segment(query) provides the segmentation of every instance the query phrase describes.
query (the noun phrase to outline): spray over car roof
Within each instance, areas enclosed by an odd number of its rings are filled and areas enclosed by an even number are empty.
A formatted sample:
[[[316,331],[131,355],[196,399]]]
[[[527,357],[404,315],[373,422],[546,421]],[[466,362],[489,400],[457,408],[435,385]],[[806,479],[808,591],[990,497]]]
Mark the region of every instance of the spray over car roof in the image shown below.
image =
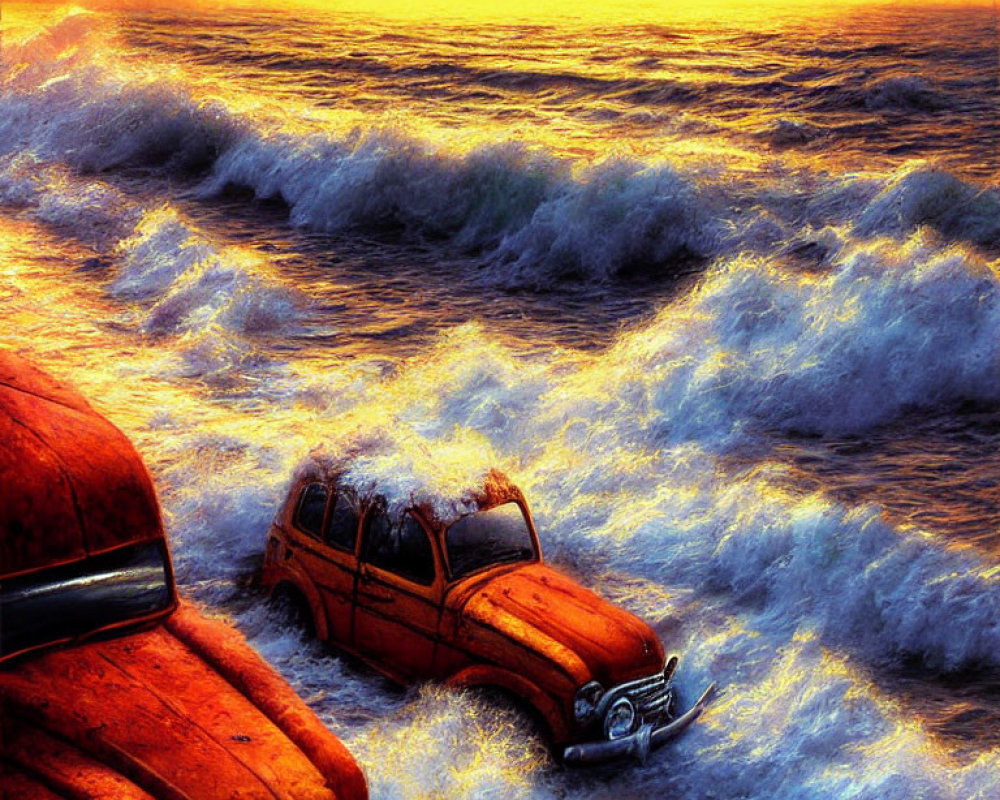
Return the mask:
[[[401,434],[382,431],[375,435],[352,436],[335,447],[325,446],[314,449],[295,471],[293,484],[304,478],[336,483],[351,490],[363,501],[378,498],[390,514],[397,515],[408,508],[419,507],[426,521],[438,527],[444,526],[467,514],[510,500],[525,501],[522,492],[506,474],[494,466],[491,459],[475,444],[444,441],[436,443],[432,452],[425,443],[400,442]]]

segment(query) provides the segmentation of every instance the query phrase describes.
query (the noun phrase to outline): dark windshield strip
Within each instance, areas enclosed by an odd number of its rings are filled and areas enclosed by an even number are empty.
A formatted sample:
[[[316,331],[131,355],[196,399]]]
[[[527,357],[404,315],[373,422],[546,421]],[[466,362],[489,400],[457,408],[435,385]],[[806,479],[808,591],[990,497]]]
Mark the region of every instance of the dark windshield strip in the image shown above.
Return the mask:
[[[158,540],[123,548],[79,561],[0,582],[0,658],[49,643],[78,637],[99,629],[132,619],[145,617],[170,606],[172,599],[164,544]]]

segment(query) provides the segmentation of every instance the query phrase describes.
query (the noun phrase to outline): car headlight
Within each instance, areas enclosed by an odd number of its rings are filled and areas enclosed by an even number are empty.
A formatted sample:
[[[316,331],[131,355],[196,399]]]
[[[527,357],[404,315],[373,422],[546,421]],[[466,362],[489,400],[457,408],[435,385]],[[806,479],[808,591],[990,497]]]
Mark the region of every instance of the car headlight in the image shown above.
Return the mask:
[[[575,696],[573,709],[576,720],[581,723],[586,723],[593,719],[596,714],[598,705],[604,693],[603,687],[596,681],[592,681],[579,689]]]
[[[605,735],[609,740],[618,739],[631,733],[636,717],[635,707],[629,697],[621,697],[611,705],[605,717],[604,726]]]

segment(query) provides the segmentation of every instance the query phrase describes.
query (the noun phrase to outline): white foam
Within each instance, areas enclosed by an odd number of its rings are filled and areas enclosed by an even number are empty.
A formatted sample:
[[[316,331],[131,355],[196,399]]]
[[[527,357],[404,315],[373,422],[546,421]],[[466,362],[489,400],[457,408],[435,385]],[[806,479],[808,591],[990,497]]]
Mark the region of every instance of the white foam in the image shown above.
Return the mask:
[[[594,377],[641,394],[625,401],[655,412],[650,421],[656,435],[670,441],[723,439],[747,427],[837,433],[864,430],[915,408],[945,408],[966,402],[996,403],[1000,360],[996,335],[1000,325],[1000,282],[985,260],[958,247],[942,250],[918,235],[901,245],[889,240],[863,245],[851,244],[826,232],[827,269],[820,274],[791,272],[779,262],[740,258],[711,271],[694,295],[663,310],[651,325],[624,339],[614,348],[620,367]]]
[[[167,203],[149,210],[105,181],[81,177],[63,167],[26,154],[0,158],[0,202],[22,207],[35,219],[93,248],[115,265],[109,291],[118,298],[140,302],[139,329],[151,334],[189,334],[187,360],[192,368],[206,373],[226,371],[253,360],[253,345],[239,337],[295,331],[299,327],[307,301],[303,294],[289,287],[261,256],[249,249],[217,244]]]
[[[962,181],[949,173],[929,166],[917,164],[900,170],[877,196],[864,207],[856,222],[856,231],[867,236],[883,233],[898,235],[907,233],[920,225],[930,226],[948,238],[967,241],[983,246],[994,248],[1000,247],[1000,195],[994,190],[984,190]]]
[[[98,249],[107,250],[119,239],[129,234],[141,215],[140,210],[119,191],[109,184],[99,180],[79,178],[60,165],[43,162],[27,152],[14,155],[0,156],[0,203],[30,209],[36,219]]]
[[[668,167],[652,167],[628,161],[610,161],[589,171],[578,181],[561,187],[537,206],[526,225],[506,235],[492,260],[491,268],[505,284],[546,286],[566,275],[584,276],[587,280],[600,281],[631,273],[652,277],[677,271],[685,261],[708,258],[719,250],[720,227],[693,183]]]
[[[146,214],[131,236],[118,244],[121,267],[111,289],[117,296],[141,299],[156,299],[143,324],[145,330],[155,332],[193,331],[215,326],[237,333],[257,333],[291,329],[297,321],[302,298],[298,293],[282,284],[261,258],[251,251],[230,247],[220,248],[168,206]]]

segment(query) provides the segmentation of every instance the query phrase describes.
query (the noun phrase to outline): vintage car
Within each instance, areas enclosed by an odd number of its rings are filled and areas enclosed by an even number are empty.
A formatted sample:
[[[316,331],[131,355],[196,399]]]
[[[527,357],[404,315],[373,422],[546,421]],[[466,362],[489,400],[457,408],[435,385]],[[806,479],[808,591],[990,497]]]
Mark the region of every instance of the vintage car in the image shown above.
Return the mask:
[[[601,598],[543,562],[536,530],[522,492],[500,473],[492,470],[482,486],[442,513],[439,503],[390,504],[374,490],[360,492],[349,484],[343,466],[314,457],[299,473],[267,536],[262,585],[300,609],[318,637],[360,658],[399,683],[433,679],[454,686],[504,692],[533,711],[542,721],[555,751],[567,763],[595,763],[631,755],[644,760],[649,749],[679,734],[703,711],[712,687],[685,713],[678,715],[671,678],[677,659],[666,660],[660,640],[646,623]]]
[[[79,395],[13,355],[0,350],[0,796],[6,800],[69,798],[204,800],[362,800],[368,796],[364,777],[354,759],[290,688],[229,626],[208,620],[178,599],[157,501],[148,471],[126,438]]]

